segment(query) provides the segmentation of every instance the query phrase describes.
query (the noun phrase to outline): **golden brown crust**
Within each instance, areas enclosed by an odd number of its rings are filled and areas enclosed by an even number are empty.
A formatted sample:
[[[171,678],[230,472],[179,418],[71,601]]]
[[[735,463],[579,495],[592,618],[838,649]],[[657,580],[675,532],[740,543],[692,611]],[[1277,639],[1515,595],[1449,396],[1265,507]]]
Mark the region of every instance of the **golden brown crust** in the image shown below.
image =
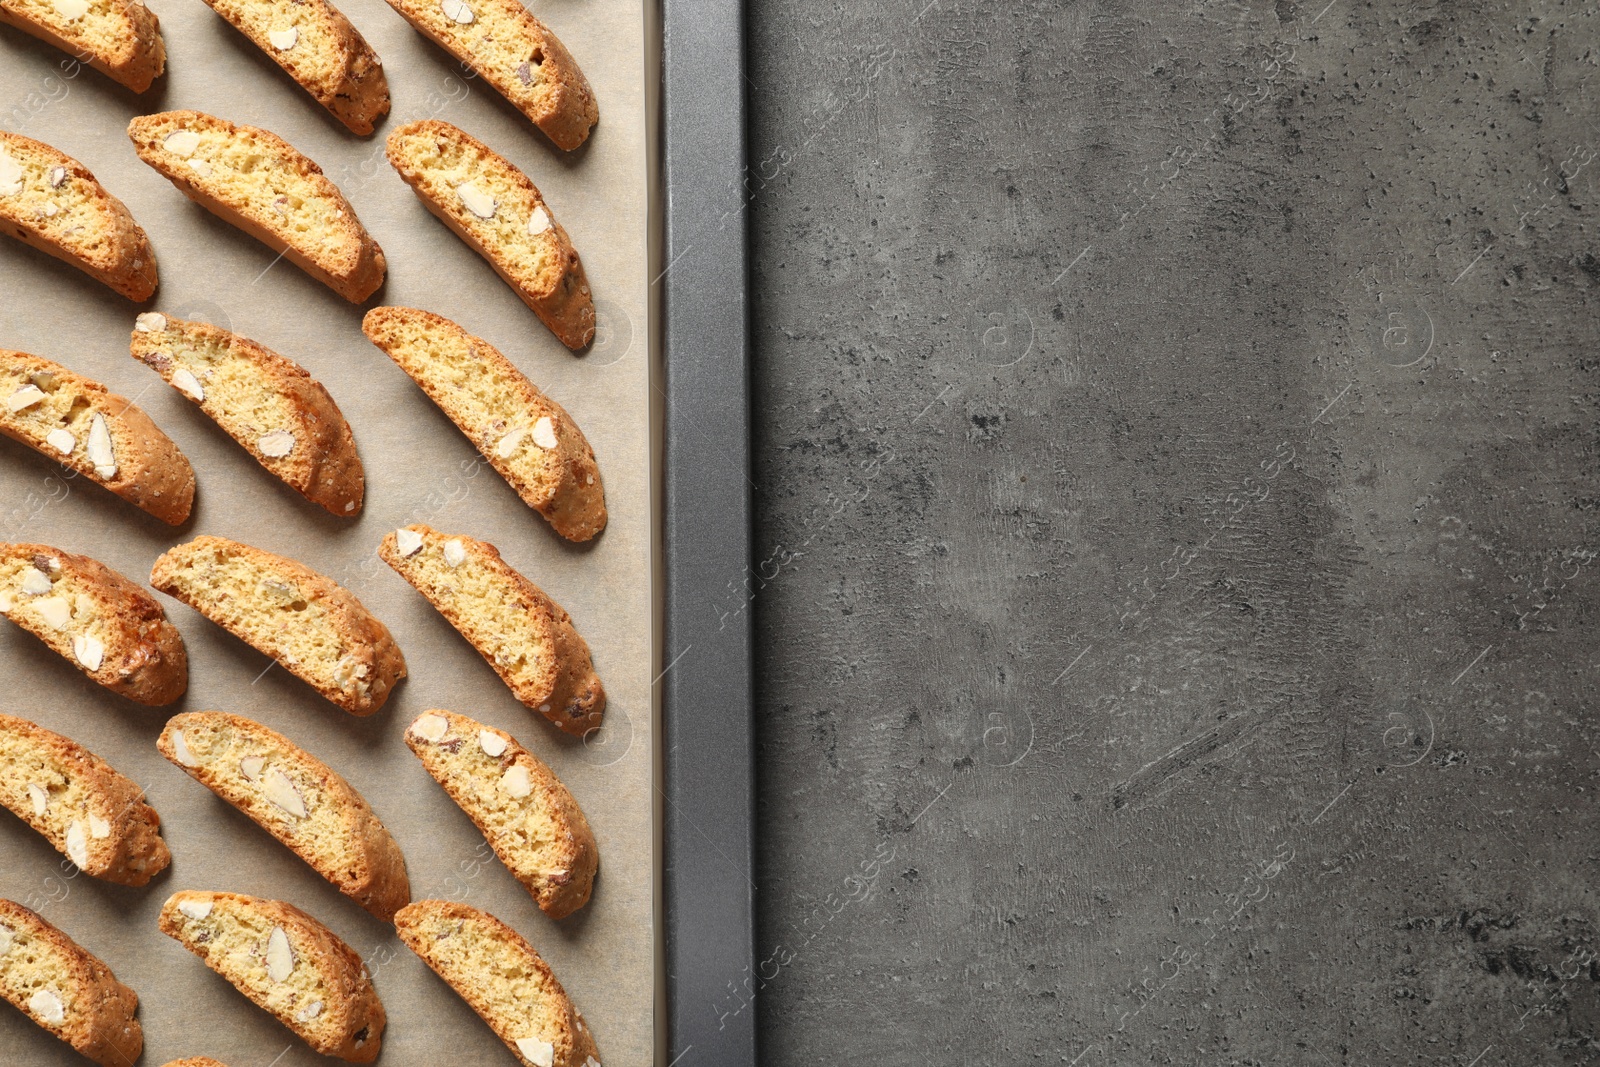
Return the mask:
[[[396,683],[407,675],[404,657],[386,626],[368,611],[352,593],[300,562],[225,538],[204,536],[168,550],[155,561],[150,582],[158,589],[186,603],[316,688],[324,697],[355,715],[369,715],[381,709]],[[331,637],[338,660],[326,670],[320,661],[309,661],[297,655],[300,638]],[[240,596],[217,586],[235,563],[253,578]],[[250,600],[259,583],[276,583],[282,588],[264,599]]]
[[[0,543],[0,613],[36,637],[100,685],[139,703],[151,706],[167,705],[182,696],[187,686],[187,654],[179,631],[167,621],[161,605],[140,586],[94,559],[35,543]],[[66,625],[54,625],[33,607],[41,601],[56,602],[74,613]],[[89,627],[98,646],[92,650],[74,643]],[[23,586],[30,581],[37,593]]]
[[[322,923],[289,903],[231,893],[186,891],[173,894],[163,906],[159,919],[159,930],[180,943],[252,1001],[270,1013],[319,1052],[353,1062],[372,1062],[380,1052],[387,1015],[358,954]],[[287,978],[275,979],[266,971],[267,929],[282,929],[291,949],[292,970]],[[321,993],[315,1014],[308,1013],[309,1004],[292,1000],[294,972],[306,967],[298,981],[315,980]],[[266,936],[248,939],[243,930],[260,931]]]
[[[132,357],[150,367],[201,408],[265,468],[309,500],[342,517],[352,517],[360,511],[364,497],[364,472],[349,424],[328,391],[300,365],[251,340],[211,325],[152,313],[139,316],[129,343]],[[285,409],[286,425],[258,425],[250,412],[233,411],[218,390],[205,388],[212,383],[199,364],[189,368],[183,351],[201,351],[207,348],[240,360],[270,405]],[[262,440],[283,441],[282,433],[290,434],[288,455],[267,455]],[[191,371],[193,384],[179,384],[173,377],[181,368]],[[201,388],[199,400],[191,390],[196,384]]]
[[[208,1057],[190,1057],[179,1060],[171,1061],[163,1067],[227,1067],[227,1065]]]
[[[380,920],[391,922],[396,911],[411,900],[404,855],[363,796],[335,771],[277,732],[242,716],[209,711],[180,714],[169,721],[156,744],[162,755],[250,818],[297,854],[333,885]],[[240,767],[245,759],[262,762]]]
[[[318,165],[275,134],[196,111],[182,110],[137,117],[129,123],[128,133],[140,158],[170,181],[195,202],[273,249],[354,304],[364,301],[382,285],[386,271],[385,256],[336,185],[325,176]],[[270,189],[257,172],[273,168],[284,178],[304,183],[309,195],[303,204],[279,214],[271,205]],[[166,144],[173,134],[195,132],[211,139],[187,154],[179,155]],[[244,155],[252,169],[248,178],[225,161],[228,149],[252,145]],[[297,224],[314,208],[316,225],[302,229]],[[261,195],[254,199],[239,192],[243,187]],[[203,175],[193,166],[197,160],[209,171]]]
[[[533,583],[503,561],[494,545],[462,535],[447,535],[417,523],[404,529],[420,537],[421,545],[414,553],[401,552],[396,531],[387,535],[379,548],[380,558],[421,592],[434,606],[479,652],[525,706],[538,711],[563,731],[581,737],[600,727],[606,700],[604,688],[594,670],[589,646],[573,625],[569,614]],[[464,558],[483,570],[485,581],[495,589],[495,620],[470,619],[462,607],[463,600],[449,583],[429,578],[423,566],[440,556],[449,542],[459,542]],[[533,647],[513,649],[496,648],[495,623],[527,626],[533,634]],[[540,668],[530,676],[518,671],[518,665],[501,662],[501,654],[508,651],[535,658]]]
[[[149,299],[158,285],[157,263],[147,235],[120,200],[109,193],[83,164],[47,144],[17,134],[0,132],[0,151],[18,165],[18,173],[8,181],[0,174],[0,231],[73,266],[136,303]]]
[[[591,291],[578,253],[531,179],[480,141],[449,123],[430,119],[404,125],[388,136],[386,149],[389,162],[411,187],[425,207],[484,258],[564,345],[577,352],[594,340],[595,316]],[[465,207],[452,177],[446,178],[440,163],[448,155],[462,162],[450,168],[452,175],[505,187],[505,203],[496,203],[494,218],[484,220]],[[530,269],[520,245],[530,242],[549,265],[541,269]],[[508,241],[517,244],[516,250],[503,247]]]
[[[170,851],[160,835],[160,816],[146,803],[142,789],[78,743],[21,718],[0,714],[0,802],[40,833],[87,874],[118,884],[141,887],[170,864]]]
[[[390,95],[380,58],[342,12],[325,0],[295,0],[292,25],[277,17],[278,9],[270,0],[206,0],[209,6],[238,29],[354,133],[363,136],[373,133],[375,121],[390,111]],[[269,34],[292,28],[297,32],[286,47],[279,47]]]
[[[499,858],[527,889],[545,913],[556,919],[567,917],[589,901],[598,864],[598,848],[590,825],[573,796],[550,768],[508,734],[454,712],[432,708],[413,722],[404,739],[423,765],[482,832]],[[499,739],[486,747],[485,738]]]
[[[544,394],[489,342],[466,332],[459,325],[432,312],[402,307],[381,307],[370,310],[363,319],[364,333],[413,379],[479,449],[486,461],[514,488],[522,499],[546,518],[560,535],[577,543],[590,540],[604,529],[608,520],[603,485],[592,447],[567,411]],[[498,454],[509,427],[533,428],[541,417],[548,417],[557,443],[550,451],[555,459],[541,476],[515,455]],[[479,365],[477,372],[448,375],[436,366],[427,347],[410,344],[404,335],[409,329],[427,335],[441,345],[463,347]],[[504,393],[489,412],[470,402],[467,391],[484,380],[502,381]],[[513,442],[525,450],[528,442]]]
[[[39,0],[0,0],[0,20],[56,47],[135,92],[143,93],[164,70],[165,50],[157,16],[138,0],[119,0],[91,5],[91,12],[69,20],[53,4]]]
[[[139,1000],[134,990],[120,983],[107,965],[33,911],[10,900],[0,899],[0,940],[7,948],[0,952],[0,993],[32,1020],[102,1067],[126,1067],[139,1058],[143,1050],[143,1031],[136,1017]]]
[[[0,349],[0,433],[31,447],[171,525],[180,525],[189,518],[195,487],[194,474],[188,460],[144,412],[127,399],[109,392],[104,386],[48,360],[22,352]],[[116,470],[104,475],[88,455],[94,419],[103,418],[111,443]],[[17,411],[10,410],[11,398],[30,385],[46,393],[45,398]],[[53,431],[67,432],[73,438],[72,451],[65,454],[48,440]]]

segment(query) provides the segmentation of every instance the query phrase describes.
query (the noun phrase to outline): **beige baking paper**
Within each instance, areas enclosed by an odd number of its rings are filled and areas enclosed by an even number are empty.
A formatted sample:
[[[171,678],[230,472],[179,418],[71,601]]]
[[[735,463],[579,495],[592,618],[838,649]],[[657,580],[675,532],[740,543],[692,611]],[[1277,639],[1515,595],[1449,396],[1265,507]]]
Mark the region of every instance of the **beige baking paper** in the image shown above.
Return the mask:
[[[159,905],[177,889],[218,889],[288,900],[324,921],[365,958],[389,1016],[380,1063],[400,1067],[517,1062],[482,1022],[383,925],[332,888],[278,842],[159,756],[153,742],[176,711],[219,708],[261,720],[327,761],[367,797],[406,853],[414,898],[455,898],[498,915],[534,943],[590,1021],[607,1065],[649,1064],[654,1048],[651,684],[655,649],[648,288],[650,239],[645,10],[634,0],[538,0],[534,8],[583,65],[598,97],[602,119],[585,147],[563,154],[508,103],[416,32],[381,0],[341,0],[341,7],[385,61],[394,107],[372,138],[356,138],[200,0],[152,0],[167,44],[168,74],[141,96],[8,27],[0,27],[0,127],[48,142],[86,165],[150,233],[162,282],[154,300],[138,307],[50,257],[0,237],[0,345],[52,358],[136,401],[191,459],[199,479],[194,518],[175,530],[15,443],[0,438],[0,539],[44,542],[95,557],[141,583],[164,548],[200,534],[223,535],[294,557],[347,585],[396,635],[411,675],[375,717],[353,718],[187,607],[157,594],[187,642],[191,666],[189,694],[172,708],[145,709],[102,690],[9,623],[0,622],[0,707],[79,740],[146,788],[175,857],[171,868],[145,889],[126,889],[82,876],[21,822],[0,810],[0,895],[29,904],[104,960],[141,996],[147,1065],[206,1054],[232,1067],[292,1067],[327,1062],[156,929]],[[598,453],[611,518],[595,544],[571,546],[521,501],[412,382],[360,333],[362,311],[382,303],[430,308],[491,341],[576,418]],[[195,204],[136,158],[124,129],[136,114],[194,108],[275,131],[323,166],[388,255],[388,283],[358,308]],[[196,408],[127,352],[134,316],[147,309],[217,323],[298,361],[329,389],[352,425],[367,475],[366,507],[355,521],[333,517],[272,478]],[[515,700],[476,652],[374,554],[385,532],[413,521],[486,539],[573,615],[609,694],[605,730],[586,744],[567,738]],[[534,179],[581,254],[596,298],[600,334],[588,354],[572,356],[476,255],[427,212],[382,157],[386,132],[425,116],[454,123],[493,147]],[[560,923],[544,916],[401,741],[406,724],[428,707],[450,708],[509,731],[553,767],[585,809],[602,849],[592,903]],[[87,1062],[0,1002],[0,1063],[63,1066]]]

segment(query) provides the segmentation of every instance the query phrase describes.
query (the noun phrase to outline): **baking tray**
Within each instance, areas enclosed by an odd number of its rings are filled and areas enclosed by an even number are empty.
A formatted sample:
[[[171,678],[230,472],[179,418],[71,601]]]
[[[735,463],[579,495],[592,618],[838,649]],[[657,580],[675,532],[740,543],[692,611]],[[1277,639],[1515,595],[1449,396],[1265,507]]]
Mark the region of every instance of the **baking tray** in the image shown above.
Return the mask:
[[[607,1064],[753,1063],[753,1011],[747,1006],[751,959],[748,616],[741,598],[748,552],[742,165],[742,26],[736,5],[557,0],[534,6],[584,65],[601,103],[602,121],[582,150],[560,154],[509,105],[376,0],[342,0],[340,6],[384,58],[395,107],[373,138],[354,138],[199,0],[156,0],[169,52],[168,76],[138,96],[10,28],[0,28],[0,127],[48,141],[87,164],[151,234],[163,276],[156,299],[137,307],[55,261],[7,240],[0,248],[0,344],[56,359],[135,399],[195,462],[199,483],[195,518],[175,531],[11,442],[0,441],[0,538],[44,541],[91,555],[140,581],[160,550],[202,533],[219,533],[299,558],[347,585],[396,633],[412,675],[374,718],[353,719],[184,606],[165,600],[191,651],[191,692],[171,708],[143,709],[97,688],[13,626],[0,627],[1,707],[77,738],[145,786],[176,858],[149,888],[134,891],[82,876],[16,819],[0,813],[0,895],[27,902],[94,951],[141,994],[147,1064],[206,1054],[238,1067],[324,1061],[154,928],[159,903],[178,888],[224,888],[292,901],[325,921],[365,957],[391,1018],[380,1064],[514,1063],[490,1031],[392,935],[247,820],[158,757],[152,741],[171,713],[214,706],[252,716],[288,734],[335,767],[369,798],[406,851],[415,896],[460,898],[508,920],[542,951],[593,1025]],[[490,340],[572,413],[595,446],[607,487],[611,525],[594,546],[568,546],[527,509],[423,395],[359,333],[360,311],[383,303],[431,308]],[[344,191],[390,258],[387,286],[358,309],[188,201],[135,158],[122,130],[133,115],[186,106],[274,130],[319,162]],[[352,423],[368,475],[368,502],[357,521],[335,520],[272,480],[191,405],[127,355],[128,328],[142,309],[217,322],[299,361],[330,389]],[[517,703],[470,648],[373,553],[386,530],[416,520],[487,539],[570,611],[592,647],[610,698],[604,731],[570,743]],[[532,176],[577,244],[597,296],[598,338],[585,355],[569,355],[486,266],[427,213],[382,158],[382,136],[401,122],[432,116],[457,123]],[[560,924],[543,916],[400,742],[405,723],[428,706],[452,707],[511,731],[549,762],[582,802],[601,842],[601,874],[591,906]],[[0,1006],[5,1063],[69,1064],[83,1061],[9,1008]]]

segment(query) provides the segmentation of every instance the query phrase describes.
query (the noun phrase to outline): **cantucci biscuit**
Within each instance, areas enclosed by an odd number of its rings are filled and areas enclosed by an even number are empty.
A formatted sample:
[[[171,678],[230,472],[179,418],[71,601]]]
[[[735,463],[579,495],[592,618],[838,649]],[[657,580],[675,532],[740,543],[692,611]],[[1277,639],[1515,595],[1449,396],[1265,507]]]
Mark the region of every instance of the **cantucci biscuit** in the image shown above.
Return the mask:
[[[589,647],[573,626],[570,616],[530,581],[505,563],[494,546],[463,535],[446,535],[420,523],[391,532],[380,545],[379,556],[421,593],[480,653],[523,704],[537,710],[564,731],[581,737],[600,725],[605,703],[605,691],[593,668]]]
[[[180,525],[189,518],[195,487],[193,471],[185,456],[145,413],[126,398],[109,392],[104,386],[48,360],[22,352],[0,349],[0,431],[105,488],[170,525]]]
[[[275,731],[244,717],[220,712],[195,712],[178,715],[168,722],[157,743],[162,755],[267,830],[345,894],[382,921],[391,922],[396,911],[411,899],[404,858],[393,838],[364,799],[343,777]]]
[[[167,619],[159,603],[144,588],[93,559],[41,544],[0,542],[0,613],[44,642],[50,648],[102,686],[139,703],[154,706],[169,704],[183,695],[187,686],[187,657],[181,634]]]
[[[236,27],[354,133],[364,136],[372,133],[375,121],[390,110],[390,96],[380,58],[346,17],[327,0],[205,0],[210,7]]]
[[[123,202],[108,192],[80,162],[48,145],[17,134],[0,132],[0,231],[73,266],[135,302],[149,300],[158,285],[157,263],[145,231],[136,223]],[[0,11],[4,11],[7,0],[0,0]]]
[[[364,333],[413,379],[475,445],[493,468],[512,485],[525,502],[540,512],[562,536],[581,543],[603,531],[607,521],[604,491],[592,448],[575,422],[561,406],[548,398],[491,344],[432,312],[400,307],[379,307],[368,312],[363,321]]]
[[[261,241],[353,303],[360,303],[380,287],[387,265],[382,250],[363,227],[348,201],[318,165],[275,134],[187,109],[142,116],[132,119],[127,130],[139,157],[202,207]]]
[[[589,901],[598,862],[597,846],[587,820],[572,795],[547,766],[510,735],[453,712],[433,708],[416,718],[404,738],[428,771],[481,830],[498,857],[533,896],[541,909],[556,919],[568,916]]]
[[[172,1061],[164,1065],[164,1067],[227,1067],[227,1065],[208,1057],[190,1057],[184,1059]]]
[[[273,1015],[320,1053],[353,1062],[372,1062],[379,1054],[387,1016],[359,955],[318,920],[288,903],[223,892],[184,891],[173,894],[160,911],[159,928],[195,955],[257,1005]]]
[[[453,125],[437,120],[424,120],[399,127],[387,140],[387,158],[425,206],[485,259],[566,346],[578,351],[593,341],[595,316],[590,288],[581,261],[564,229],[556,223],[540,192],[526,175],[474,138]]]
[[[197,404],[265,468],[314,503],[341,517],[359,513],[364,498],[364,473],[348,423],[327,390],[296,363],[251,340],[205,323],[189,322],[154,312],[137,317],[131,340],[131,355],[159,373],[168,383]]]
[[[119,982],[109,967],[35,912],[13,901],[0,899],[0,994],[30,1019],[102,1067],[129,1067],[143,1052],[143,1033],[136,1016],[139,998],[133,990]]]
[[[145,801],[142,789],[78,743],[21,718],[0,713],[0,802],[42,835],[88,875],[122,885],[143,886],[170,863],[170,853],[159,832],[160,818]]]
[[[428,899],[406,906],[395,919],[400,939],[459,994],[515,1054],[523,1067],[601,1067],[593,1034],[548,965],[525,939],[494,916],[465,904]]]
[[[356,715],[369,715],[381,708],[398,680],[406,676],[405,660],[387,628],[366,609],[354,595],[326,577],[296,561],[221,537],[203,536],[168,550],[153,565],[151,584],[182,601],[270,657],[339,706]]]
[[[414,26],[492,86],[518,108],[560,148],[571,151],[583,143],[600,117],[592,89],[575,60],[553,33],[518,0],[389,0],[390,5]]]
[[[144,92],[164,70],[165,52],[157,17],[139,0],[0,0],[0,20],[56,47],[135,92]]]

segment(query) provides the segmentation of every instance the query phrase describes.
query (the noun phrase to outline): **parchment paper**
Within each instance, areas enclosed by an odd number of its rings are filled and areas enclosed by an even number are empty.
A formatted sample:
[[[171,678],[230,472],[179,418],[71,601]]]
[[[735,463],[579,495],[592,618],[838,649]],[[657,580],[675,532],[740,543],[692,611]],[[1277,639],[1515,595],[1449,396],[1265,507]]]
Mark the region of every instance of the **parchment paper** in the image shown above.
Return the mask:
[[[86,164],[151,234],[162,282],[155,300],[138,307],[68,267],[10,240],[0,240],[0,345],[52,358],[136,400],[192,459],[199,482],[194,518],[175,530],[22,447],[0,439],[0,539],[41,541],[93,556],[142,583],[164,548],[206,532],[293,556],[348,586],[395,632],[411,674],[377,716],[355,719],[187,607],[157,594],[186,639],[192,669],[187,697],[168,709],[144,709],[99,688],[9,623],[0,623],[0,707],[78,739],[146,788],[174,854],[172,868],[143,890],[124,889],[79,874],[21,821],[0,811],[0,895],[28,903],[106,961],[141,997],[147,1064],[206,1054],[234,1067],[289,1067],[326,1061],[155,928],[160,903],[178,888],[224,889],[291,901],[324,921],[366,959],[390,1019],[380,1064],[514,1064],[492,1032],[383,925],[346,899],[279,843],[159,756],[153,742],[171,713],[217,708],[263,720],[332,765],[367,797],[405,851],[415,899],[448,896],[491,911],[530,938],[589,1018],[608,1066],[647,1064],[654,1050],[651,686],[655,663],[650,399],[648,129],[645,13],[637,0],[540,0],[534,7],[582,63],[599,99],[602,120],[583,149],[562,154],[513,108],[413,30],[381,0],[341,0],[341,7],[385,60],[394,109],[373,138],[357,139],[200,0],[153,0],[168,47],[168,75],[140,97],[11,28],[0,27],[0,127],[47,141]],[[427,307],[490,340],[576,417],[597,451],[611,516],[608,530],[592,546],[569,546],[514,494],[418,388],[359,332],[361,312],[380,303]],[[359,309],[197,206],[136,158],[123,130],[135,114],[191,107],[275,131],[319,163],[340,186],[389,257],[387,286]],[[352,425],[367,474],[367,504],[356,521],[336,519],[274,480],[196,408],[127,354],[133,317],[148,309],[225,325],[299,362],[328,387]],[[486,539],[572,613],[610,695],[605,730],[587,744],[571,741],[517,702],[473,649],[373,553],[387,530],[416,521]],[[382,158],[383,136],[402,122],[432,116],[454,123],[491,145],[533,177],[580,250],[597,300],[600,334],[588,355],[570,355],[483,262],[427,212]],[[601,871],[591,904],[561,923],[546,918],[402,743],[404,726],[430,706],[452,708],[507,730],[549,762],[582,804],[601,844]],[[0,1003],[0,1062],[77,1065],[77,1054]]]

